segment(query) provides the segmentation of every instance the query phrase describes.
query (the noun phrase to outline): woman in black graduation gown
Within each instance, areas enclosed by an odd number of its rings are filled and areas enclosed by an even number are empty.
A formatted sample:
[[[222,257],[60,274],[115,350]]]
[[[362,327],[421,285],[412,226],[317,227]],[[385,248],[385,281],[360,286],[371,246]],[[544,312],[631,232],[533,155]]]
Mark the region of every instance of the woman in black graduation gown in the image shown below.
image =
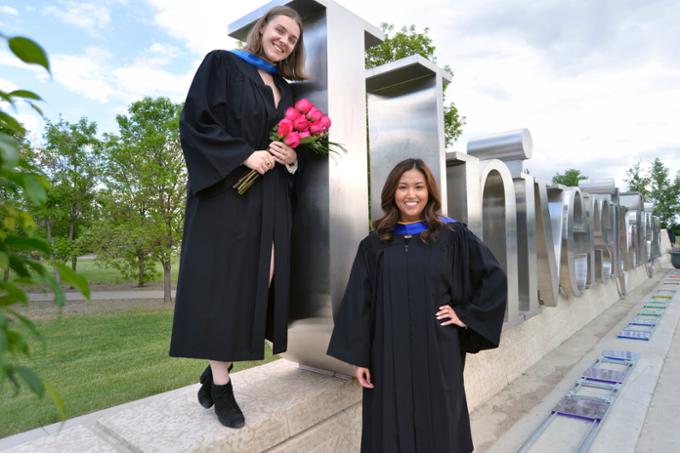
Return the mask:
[[[292,179],[297,169],[297,157],[294,150],[281,142],[269,142],[269,133],[293,103],[291,89],[285,79],[304,80],[304,49],[301,18],[289,7],[275,7],[258,20],[248,36],[245,50],[225,51],[216,50],[208,54],[197,71],[189,91],[180,120],[181,142],[188,171],[188,188],[180,266],[170,352],[171,356],[209,359],[209,364],[200,379],[199,401],[206,409],[214,405],[219,421],[226,426],[242,427],[245,419],[234,398],[229,372],[233,361],[263,359],[265,332],[272,341],[274,353],[285,351],[287,346],[287,310],[289,289]],[[239,195],[232,185],[252,168],[261,175],[245,195]]]
[[[506,276],[499,264],[484,244],[461,223],[440,215],[440,196],[434,177],[421,159],[406,159],[395,166],[383,187],[381,205],[385,215],[374,223],[374,230],[360,244],[342,304],[335,316],[335,324],[327,354],[356,366],[356,377],[363,388],[363,411],[362,452],[419,453],[469,452],[473,450],[463,379],[465,353],[498,347],[506,306]]]

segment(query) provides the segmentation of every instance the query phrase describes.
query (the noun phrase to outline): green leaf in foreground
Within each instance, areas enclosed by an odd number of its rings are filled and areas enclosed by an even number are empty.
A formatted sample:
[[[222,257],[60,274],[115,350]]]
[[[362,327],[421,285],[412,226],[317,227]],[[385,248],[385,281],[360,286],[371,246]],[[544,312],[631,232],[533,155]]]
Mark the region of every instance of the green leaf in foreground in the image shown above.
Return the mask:
[[[35,175],[30,174],[26,174],[23,178],[23,184],[26,195],[30,202],[36,204],[40,204],[44,203],[47,199],[47,193],[44,187]]]
[[[73,285],[77,287],[84,296],[88,299],[90,298],[90,290],[86,278],[80,275],[75,272],[69,267],[63,263],[57,261],[53,263],[57,268],[61,276],[64,281]]]
[[[31,391],[40,397],[44,395],[45,391],[45,387],[41,379],[35,372],[30,369],[26,367],[21,366],[16,368],[16,371],[19,375],[29,387]]]
[[[5,162],[7,167],[13,167],[19,162],[18,145],[17,140],[8,135],[0,133],[0,161]]]
[[[19,89],[21,90],[15,90],[9,93],[9,96],[15,97],[19,97],[38,101],[41,101],[42,99],[39,95],[31,91],[27,90],[23,90]]]
[[[23,37],[12,37],[7,41],[11,50],[18,58],[27,63],[32,64],[37,64],[45,68],[50,73],[50,67],[47,55],[41,46],[31,39]]]
[[[45,256],[49,256],[50,250],[49,245],[44,241],[40,239],[36,238],[28,237],[23,237],[11,235],[6,237],[5,244],[15,249],[25,250],[32,251],[38,251],[42,252]]]
[[[0,110],[0,124],[4,123],[7,127],[17,133],[21,134],[25,134],[25,129],[15,118],[8,114]]]
[[[65,407],[63,399],[57,390],[50,384],[44,381],[43,385],[46,392],[52,401],[57,411],[59,417],[62,421],[66,418]]]

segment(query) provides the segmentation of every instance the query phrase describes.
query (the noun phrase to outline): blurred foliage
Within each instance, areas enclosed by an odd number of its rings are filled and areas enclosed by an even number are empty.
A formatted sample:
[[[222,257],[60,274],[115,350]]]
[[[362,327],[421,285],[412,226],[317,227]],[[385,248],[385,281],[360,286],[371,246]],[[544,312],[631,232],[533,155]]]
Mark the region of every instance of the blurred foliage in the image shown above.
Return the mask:
[[[11,113],[4,110],[5,104],[15,111],[17,102],[25,102],[38,113],[43,114],[37,102],[43,101],[40,96],[30,91],[18,89],[10,92],[0,91],[1,104],[0,115],[0,229],[0,269],[2,276],[0,283],[0,393],[5,393],[8,381],[16,396],[23,386],[41,398],[48,393],[61,417],[64,413],[64,404],[58,392],[48,383],[43,381],[35,371],[21,363],[32,354],[25,332],[40,340],[43,347],[47,346],[44,337],[33,322],[15,310],[17,304],[28,304],[28,296],[19,285],[41,281],[50,287],[54,294],[54,302],[62,306],[66,298],[56,278],[45,264],[53,253],[48,243],[36,235],[36,224],[30,212],[42,208],[47,201],[50,187],[46,177],[38,171],[29,161],[30,154],[25,143],[26,130]],[[36,43],[25,37],[10,37],[0,34],[0,39],[6,41],[12,53],[26,64],[38,64],[49,73],[50,69],[47,53]],[[77,287],[89,299],[89,290],[86,280],[59,261],[52,261],[57,277]]]
[[[582,175],[580,170],[571,168],[565,171],[563,175],[558,173],[553,176],[552,182],[556,184],[560,184],[571,187],[578,187],[580,181],[588,179],[588,176]]]

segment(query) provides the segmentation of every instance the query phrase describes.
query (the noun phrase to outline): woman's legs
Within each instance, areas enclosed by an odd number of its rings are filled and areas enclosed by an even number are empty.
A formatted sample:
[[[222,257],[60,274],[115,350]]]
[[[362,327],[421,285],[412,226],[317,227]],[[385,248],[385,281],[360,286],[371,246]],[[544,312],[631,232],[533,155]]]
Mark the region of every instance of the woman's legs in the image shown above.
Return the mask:
[[[272,281],[274,273],[275,259],[275,249],[274,242],[272,242],[271,256],[270,261],[269,282],[269,286],[271,286]]]
[[[224,385],[228,383],[230,379],[228,368],[231,362],[227,362],[210,360],[209,362],[212,373],[213,379],[214,384],[219,385]]]

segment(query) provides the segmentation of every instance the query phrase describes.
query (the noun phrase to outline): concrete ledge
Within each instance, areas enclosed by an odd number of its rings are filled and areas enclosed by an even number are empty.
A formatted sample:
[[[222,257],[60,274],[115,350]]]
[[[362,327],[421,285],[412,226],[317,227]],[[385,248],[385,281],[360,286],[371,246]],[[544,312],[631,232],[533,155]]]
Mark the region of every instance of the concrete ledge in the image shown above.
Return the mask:
[[[272,449],[279,452],[300,451],[355,451],[359,449],[360,431],[360,390],[354,382],[301,369],[295,363],[283,359],[234,374],[233,381],[238,400],[247,418],[246,428],[234,430],[221,426],[215,417],[213,409],[203,409],[196,401],[197,384],[161,394],[122,406],[117,410],[108,410],[106,415],[92,414],[83,422],[11,447],[7,451],[16,452],[115,451],[150,452],[211,451],[222,452],[258,452]],[[325,444],[327,448],[317,449]],[[9,444],[10,438],[3,441]]]

